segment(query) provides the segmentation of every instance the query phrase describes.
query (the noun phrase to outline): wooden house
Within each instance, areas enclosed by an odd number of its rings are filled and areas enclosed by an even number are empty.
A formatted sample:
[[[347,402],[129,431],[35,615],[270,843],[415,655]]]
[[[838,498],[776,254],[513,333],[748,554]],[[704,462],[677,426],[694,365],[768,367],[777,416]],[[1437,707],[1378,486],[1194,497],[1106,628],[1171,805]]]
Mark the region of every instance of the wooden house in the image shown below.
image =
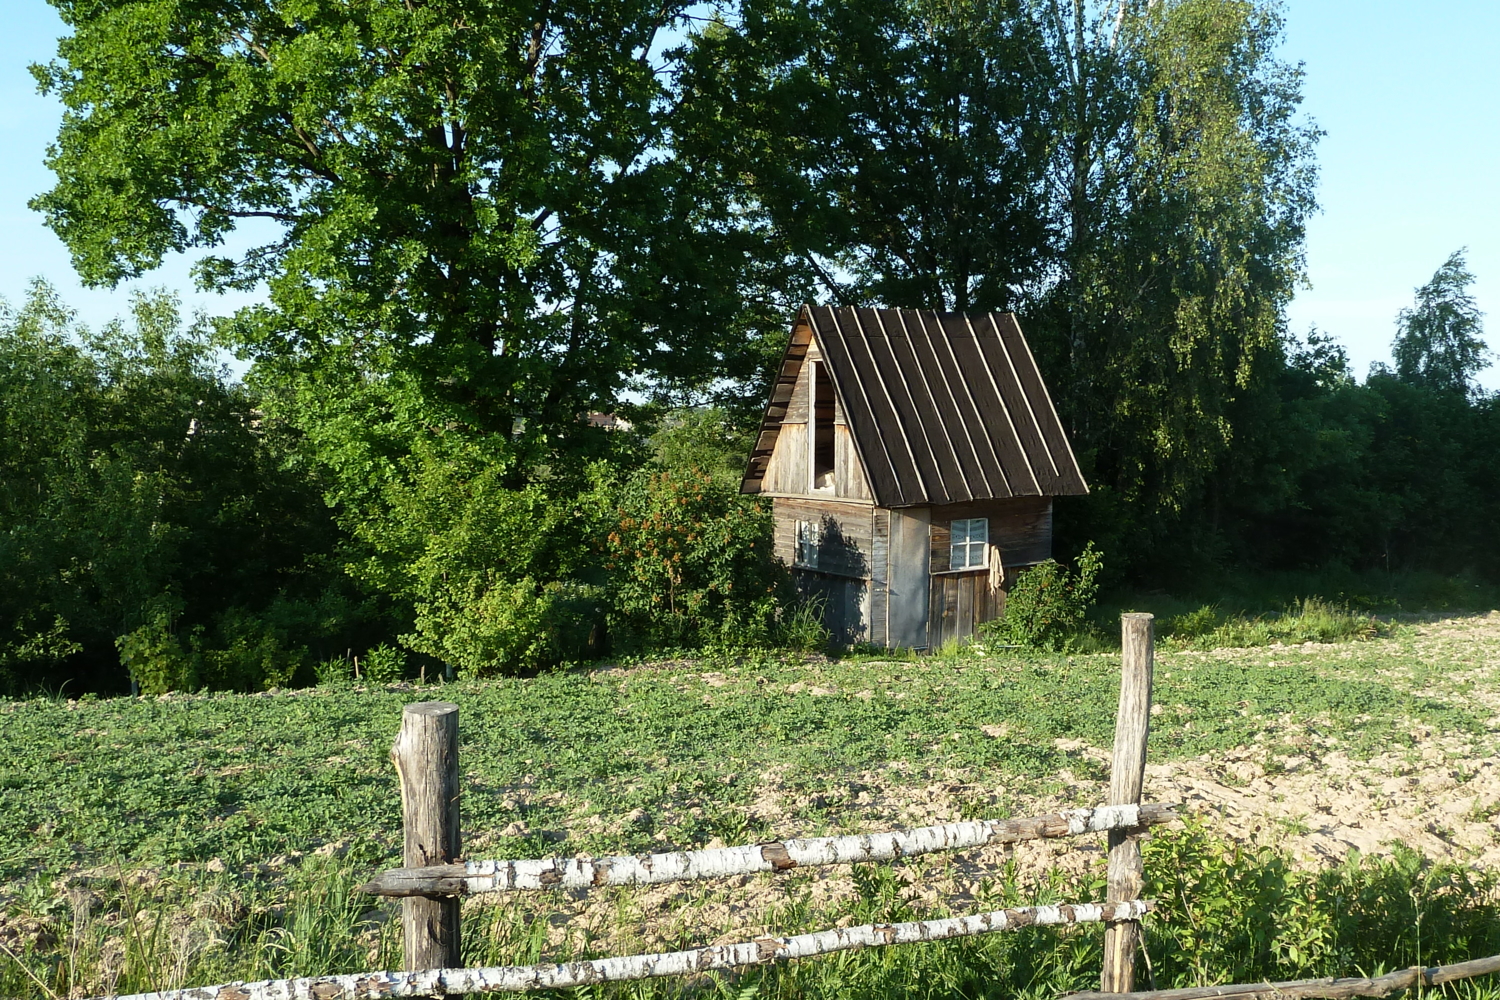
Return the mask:
[[[777,554],[791,567],[801,589],[826,596],[826,622],[840,641],[926,649],[968,635],[1003,609],[1005,587],[1017,570],[1050,558],[1052,539],[1052,498],[1088,490],[1033,357],[1012,314],[965,315],[930,311],[804,307],[795,324],[741,488],[773,499]]]

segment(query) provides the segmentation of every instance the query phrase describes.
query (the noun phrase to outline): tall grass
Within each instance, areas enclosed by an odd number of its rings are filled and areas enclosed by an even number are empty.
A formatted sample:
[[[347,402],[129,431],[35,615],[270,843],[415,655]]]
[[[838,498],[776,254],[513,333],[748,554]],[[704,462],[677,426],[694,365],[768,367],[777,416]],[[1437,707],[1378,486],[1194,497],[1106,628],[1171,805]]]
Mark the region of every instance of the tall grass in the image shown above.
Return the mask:
[[[1204,605],[1193,611],[1167,618],[1160,629],[1167,648],[1210,649],[1228,647],[1268,646],[1277,643],[1288,645],[1310,642],[1319,643],[1372,638],[1388,633],[1389,627],[1375,617],[1314,597],[1295,600],[1280,613],[1266,615],[1222,614],[1215,605]]]
[[[1195,823],[1146,843],[1147,896],[1158,903],[1146,926],[1150,967],[1139,972],[1160,988],[1363,973],[1456,961],[1500,952],[1500,891],[1495,874],[1451,864],[1430,865],[1408,851],[1387,859],[1352,855],[1338,867],[1301,869],[1284,852],[1229,843]],[[200,881],[112,876],[75,881],[13,902],[0,929],[0,995],[24,1000],[147,990],[248,979],[394,968],[399,962],[394,905],[375,906],[348,891],[366,872],[332,862],[308,864],[277,882],[225,875]],[[588,988],[559,995],[657,998],[692,996],[826,1000],[961,997],[1047,998],[1097,984],[1101,936],[1098,927],[1040,928],[959,941],[854,952],[723,975]],[[471,910],[465,916],[465,960],[471,964],[521,964],[593,955],[588,940],[548,951],[551,898],[530,895]],[[794,889],[765,919],[784,934],[841,924],[909,920],[946,912],[923,907],[898,868],[865,865],[852,871],[854,896],[821,910],[805,894]],[[1099,898],[1103,890],[1102,865],[1072,879],[1055,873],[1027,884],[1012,866],[981,887],[968,909]],[[1460,997],[1500,998],[1500,982],[1482,980],[1449,988]],[[640,917],[624,903],[616,918],[627,926]]]

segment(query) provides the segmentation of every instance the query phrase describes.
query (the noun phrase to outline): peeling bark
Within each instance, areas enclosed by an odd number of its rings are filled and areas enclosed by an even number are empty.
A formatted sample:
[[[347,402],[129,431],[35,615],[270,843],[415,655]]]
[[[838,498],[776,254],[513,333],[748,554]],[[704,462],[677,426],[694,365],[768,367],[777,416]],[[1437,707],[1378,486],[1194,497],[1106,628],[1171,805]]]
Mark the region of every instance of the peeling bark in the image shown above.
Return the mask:
[[[1084,992],[1066,995],[1062,1000],[1220,1000],[1294,1000],[1298,998],[1322,998],[1330,1000],[1358,997],[1381,997],[1420,985],[1432,986],[1493,973],[1500,972],[1500,955],[1450,965],[1424,968],[1413,967],[1378,977],[1328,978],[1268,983],[1244,984],[1123,993],[1101,992]]]
[[[890,860],[936,852],[979,848],[987,845],[1118,830],[1131,830],[1176,819],[1176,804],[1133,804],[1075,810],[1025,819],[971,821],[885,833],[790,840],[766,844],[638,856],[607,857],[598,859],[480,860],[460,864],[390,870],[359,888],[368,893],[390,896],[467,894],[551,888],[639,885],[718,878],[807,867]]]
[[[522,967],[501,967],[369,973],[243,983],[115,997],[110,1000],[370,1000],[374,998],[439,997],[454,994],[516,992],[701,973],[867,947],[936,941],[1035,926],[1137,919],[1149,910],[1150,903],[1135,901],[1121,904],[1069,904],[1002,910],[962,917],[904,923],[867,925],[674,952]]]

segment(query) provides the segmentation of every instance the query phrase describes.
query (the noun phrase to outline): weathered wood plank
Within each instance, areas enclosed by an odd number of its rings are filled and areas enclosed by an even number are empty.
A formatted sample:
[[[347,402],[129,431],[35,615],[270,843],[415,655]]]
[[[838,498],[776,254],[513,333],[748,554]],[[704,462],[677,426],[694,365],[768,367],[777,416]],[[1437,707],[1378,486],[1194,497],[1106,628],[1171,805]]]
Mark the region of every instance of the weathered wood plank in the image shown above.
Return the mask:
[[[453,863],[460,855],[458,740],[458,705],[441,702],[426,702],[405,705],[401,728],[390,754],[400,779],[404,834],[404,864],[416,868]],[[454,898],[413,896],[403,900],[404,967],[409,970],[460,964],[460,903]]]
[[[808,447],[807,426],[805,422],[784,422],[780,429],[774,450],[767,466],[762,486],[762,492],[804,494],[808,492]]]
[[[776,521],[777,552],[790,565],[794,565],[795,535],[795,521],[804,520],[819,525],[820,537],[817,572],[831,575],[868,579],[870,575],[870,554],[873,528],[869,507],[828,498],[776,497],[773,502]]]
[[[1125,805],[1140,802],[1143,787],[1151,705],[1153,670],[1153,615],[1132,613],[1121,615],[1122,641],[1122,671],[1111,773],[1110,804]],[[1140,930],[1139,924],[1121,923],[1106,929],[1100,991],[1111,993],[1128,993],[1134,988],[1134,965]],[[1138,899],[1145,880],[1138,840],[1124,831],[1116,830],[1109,833],[1108,889],[1107,898],[1111,903]]]
[[[1018,819],[971,821],[885,833],[788,840],[764,844],[649,855],[588,859],[478,860],[460,864],[387,871],[359,888],[371,894],[394,896],[422,893],[476,894],[494,892],[638,885],[721,878],[810,867],[886,861],[940,852],[1121,829],[1143,828],[1177,819],[1177,804],[1147,804],[1117,808],[1099,807]]]
[[[890,641],[889,618],[889,600],[890,510],[883,508],[874,508],[872,512],[871,569],[872,578],[871,595],[871,642],[889,645]]]
[[[960,575],[954,578],[956,592],[955,637],[961,639],[971,637],[974,631],[975,613],[974,603],[975,575],[971,573]]]
[[[939,517],[935,510],[930,535],[930,555],[929,572],[934,573],[947,572],[951,567],[951,517],[945,516]]]
[[[1147,902],[1113,905],[1088,903],[1006,909],[954,918],[887,924],[872,924],[674,952],[525,967],[447,968],[401,973],[383,972],[234,984],[117,997],[112,1000],[375,1000],[379,998],[436,997],[476,993],[519,992],[701,973],[822,955],[859,948],[938,941],[1037,926],[1103,922],[1138,918],[1151,909]]]

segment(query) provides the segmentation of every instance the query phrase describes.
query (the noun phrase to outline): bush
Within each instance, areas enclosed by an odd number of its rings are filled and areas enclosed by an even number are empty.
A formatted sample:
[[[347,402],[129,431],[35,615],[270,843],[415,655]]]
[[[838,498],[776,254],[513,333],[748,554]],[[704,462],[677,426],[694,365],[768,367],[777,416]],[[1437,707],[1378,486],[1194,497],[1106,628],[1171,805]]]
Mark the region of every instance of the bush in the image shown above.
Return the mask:
[[[143,693],[152,694],[206,688],[249,691],[289,685],[305,669],[310,659],[306,646],[293,646],[288,637],[263,617],[235,607],[218,617],[211,631],[199,626],[180,630],[176,623],[183,604],[168,595],[150,603],[145,623],[116,640],[122,662]]]
[[[981,636],[1003,643],[1050,651],[1063,651],[1074,648],[1084,637],[1087,627],[1087,616],[1097,597],[1099,575],[1102,569],[1102,556],[1090,541],[1078,558],[1076,573],[1057,561],[1050,559],[1020,574],[1008,594],[1003,617],[981,626]]]
[[[361,668],[363,679],[375,684],[392,683],[403,679],[407,670],[407,657],[405,651],[388,644],[380,644],[366,652]]]
[[[628,647],[752,646],[772,642],[782,610],[790,604],[790,580],[784,568],[772,556],[772,514],[762,502],[740,495],[737,484],[697,471],[687,473],[643,472],[626,481],[619,494],[616,523],[605,543],[612,633]]]
[[[511,673],[554,665],[595,652],[598,644],[595,630],[605,615],[598,587],[572,582],[538,583],[529,576],[517,581],[470,579],[468,590],[448,589],[437,600],[420,603],[416,609],[416,631],[400,638],[408,647],[454,665],[464,677],[497,671]]]

